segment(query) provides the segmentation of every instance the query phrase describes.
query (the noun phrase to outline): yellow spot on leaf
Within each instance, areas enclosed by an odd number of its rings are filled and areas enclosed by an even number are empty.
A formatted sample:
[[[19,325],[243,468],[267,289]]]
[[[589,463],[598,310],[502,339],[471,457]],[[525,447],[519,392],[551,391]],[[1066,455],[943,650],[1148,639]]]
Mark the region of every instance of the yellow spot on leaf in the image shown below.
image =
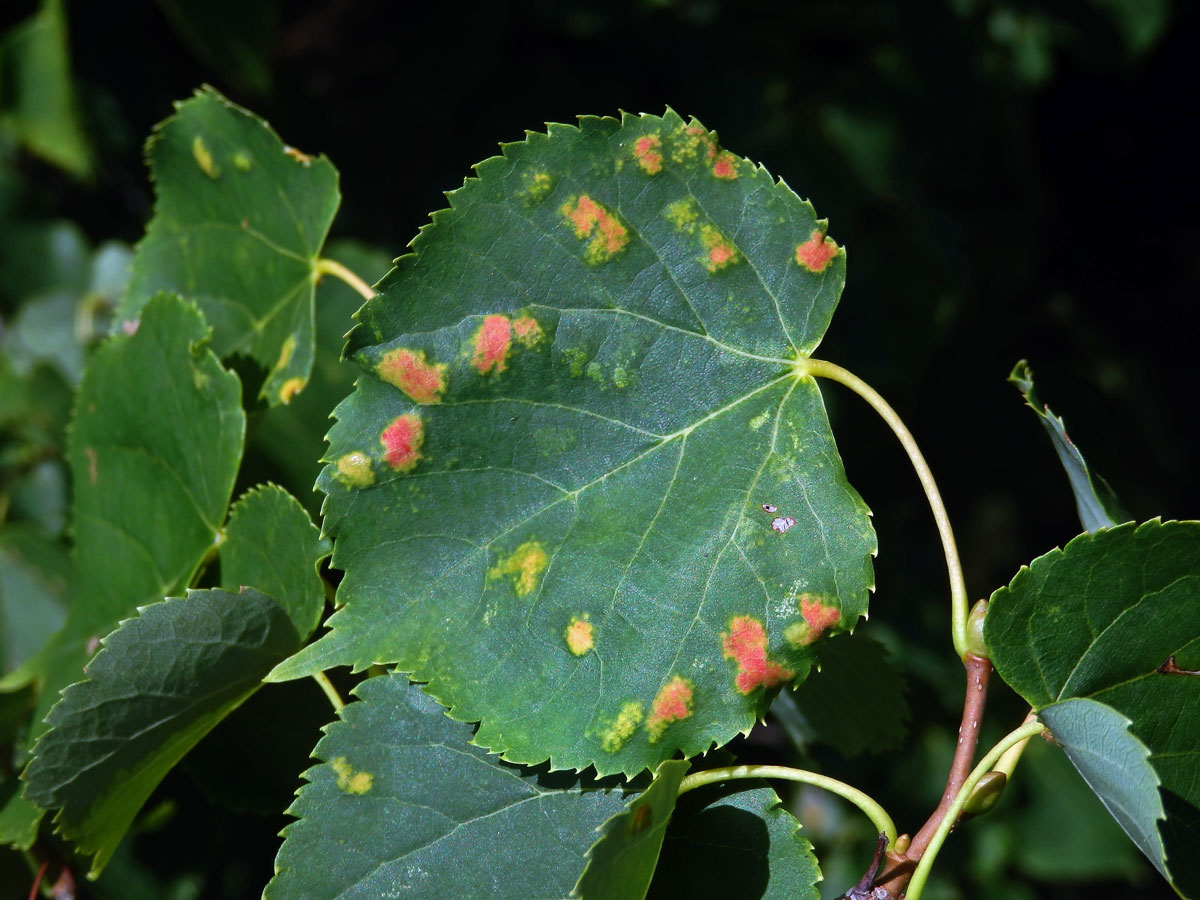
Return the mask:
[[[683,229],[697,219],[698,213],[695,201],[690,197],[671,204],[667,207],[666,216],[676,228]]]
[[[560,212],[578,239],[589,239],[584,255],[588,263],[597,264],[609,261],[625,248],[630,238],[629,232],[613,213],[587,195],[582,195],[569,201],[560,208]]]
[[[680,125],[671,133],[671,159],[677,163],[693,163],[700,162],[707,163],[716,153],[716,142],[712,135],[701,125],[694,120],[689,125]]]
[[[284,369],[291,360],[297,345],[297,340],[295,334],[288,336],[282,344],[279,357],[273,370],[278,371]]]
[[[250,171],[253,165],[251,157],[247,154],[243,152],[236,152],[232,158],[234,166],[240,171],[245,172]]]
[[[633,155],[641,169],[649,175],[657,175],[662,169],[663,159],[661,149],[662,142],[659,134],[655,133],[641,136],[633,144]]]
[[[757,431],[770,419],[770,410],[764,410],[764,411],[750,420],[749,425],[752,430]]]
[[[534,205],[541,202],[549,194],[553,187],[553,179],[547,172],[541,172],[530,175],[526,175],[524,179],[526,186],[521,195],[527,205]]]
[[[200,169],[209,177],[215,179],[219,177],[220,172],[210,152],[206,146],[201,136],[198,135],[193,138],[192,147],[193,155]]]
[[[400,348],[387,351],[381,359],[377,371],[383,380],[399,388],[413,400],[421,404],[432,404],[440,402],[442,393],[446,390],[446,364],[431,364],[427,362],[424,351],[418,351],[406,348]]]
[[[291,157],[299,163],[307,166],[311,163],[314,157],[299,150],[293,147],[284,145],[284,153]]]
[[[581,617],[572,617],[565,631],[565,638],[570,652],[577,656],[582,656],[589,652],[594,646],[594,631],[592,623],[587,620],[587,613]]]
[[[335,477],[346,485],[359,488],[368,486],[373,483],[374,478],[370,458],[367,454],[360,451],[355,451],[344,455],[337,460],[336,465]]]
[[[538,541],[527,541],[516,548],[512,554],[489,570],[487,579],[492,580],[507,576],[513,579],[515,590],[519,596],[526,596],[536,587],[538,578],[548,565],[548,556]]]
[[[302,391],[306,384],[306,379],[298,376],[286,380],[279,388],[279,399],[282,404],[287,405],[295,395]]]
[[[355,771],[346,758],[338,756],[332,759],[330,763],[336,775],[338,789],[353,795],[362,795],[367,793],[373,788],[373,775],[364,771]]]
[[[643,718],[643,704],[636,701],[629,701],[623,705],[616,718],[600,733],[601,745],[604,750],[609,753],[617,753],[636,731]]]
[[[709,222],[701,222],[698,208],[694,200],[688,198],[669,205],[664,213],[665,217],[673,224],[678,231],[697,240],[703,252],[698,261],[712,274],[740,262],[742,258],[734,246],[715,225]]]
[[[511,329],[519,344],[527,348],[531,348],[542,341],[544,333],[536,319],[531,316],[522,316],[512,320]]]

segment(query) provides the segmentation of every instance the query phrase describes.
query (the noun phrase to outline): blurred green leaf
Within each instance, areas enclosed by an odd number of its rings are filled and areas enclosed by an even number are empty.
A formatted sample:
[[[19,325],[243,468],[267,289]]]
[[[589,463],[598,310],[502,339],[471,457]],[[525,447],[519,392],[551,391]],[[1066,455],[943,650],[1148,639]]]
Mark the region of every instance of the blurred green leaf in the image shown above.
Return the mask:
[[[586,900],[641,900],[645,898],[655,871],[666,830],[676,803],[679,785],[690,764],[685,761],[667,761],[659,765],[649,787],[628,804],[627,808],[611,818],[600,827],[600,836],[587,852],[587,864],[571,895]]]
[[[50,535],[36,529],[10,525],[0,529],[0,674],[6,674],[19,666],[44,645],[47,640],[62,624],[65,614],[64,594],[67,586],[68,556],[61,544]]]
[[[156,0],[176,31],[195,55],[222,78],[244,89],[257,94],[267,93],[271,86],[271,73],[268,56],[279,16],[278,0],[257,0],[248,4],[239,0]]]
[[[1125,512],[1115,494],[1104,479],[1090,470],[1081,453],[1067,435],[1063,420],[1051,412],[1049,407],[1040,403],[1035,392],[1032,370],[1025,360],[1018,362],[1008,377],[1008,381],[1016,385],[1024,397],[1028,406],[1037,414],[1050,437],[1056,452],[1068,476],[1076,501],[1078,513],[1084,529],[1089,532],[1129,521],[1131,517]]]
[[[33,153],[80,178],[89,178],[92,168],[91,152],[79,118],[72,79],[63,0],[42,0],[39,12],[7,33],[0,44],[0,82],[4,87],[3,112],[12,123],[22,143]]]
[[[486,894],[533,900],[566,898],[581,870],[596,828],[626,807],[627,794],[566,773],[551,774],[509,765],[471,743],[471,727],[448,718],[446,711],[400,674],[371,677],[353,691],[360,701],[348,704],[313,752],[323,762],[308,771],[289,813],[300,818],[286,827],[273,878],[264,891],[264,900],[327,900],[392,891],[411,898],[477,897]]]
[[[475,740],[515,761],[632,774],[682,752],[694,755],[747,729],[764,713],[773,687],[806,677],[820,636],[852,627],[866,611],[875,541],[866,506],[846,480],[816,383],[794,366],[817,346],[833,314],[844,278],[844,256],[810,206],[759,166],[720,149],[713,133],[668,111],[666,117],[582,118],[578,127],[554,124],[486,161],[423,230],[362,310],[346,351],[368,372],[337,410],[321,487],[327,494],[324,528],[335,540],[335,566],[346,570],[330,632],[272,674],[281,680],[333,666],[396,662],[465,720],[482,720]]]
[[[321,536],[298,501],[280,487],[265,484],[243,495],[232,508],[220,551],[222,584],[231,589],[250,586],[273,597],[286,609],[303,643],[315,629],[325,605],[324,584],[318,572],[319,563],[330,553],[330,543]]]
[[[102,641],[103,648],[87,666],[87,680],[68,688],[47,719],[51,729],[38,740],[23,776],[26,797],[44,809],[59,809],[54,821],[59,831],[84,854],[92,855],[91,878],[104,867],[139,809],[168,771],[209,731],[260,686],[263,675],[299,645],[299,638],[286,610],[272,598],[249,588],[235,594],[221,590],[189,591],[187,596],[146,606]]]
[[[1150,764],[1161,783],[1167,818],[1159,830],[1167,858],[1142,842],[1142,828],[1130,832],[1136,843],[1184,896],[1200,896],[1200,867],[1194,849],[1200,845],[1200,678],[1176,665],[1175,655],[1200,639],[1200,522],[1128,524],[1077,537],[1061,550],[1054,550],[1022,569],[1008,586],[993,593],[985,625],[985,635],[997,673],[1038,711],[1073,698],[1089,698],[1132,721],[1131,734],[1150,749]],[[1098,735],[1115,753],[1129,753],[1129,740],[1111,715],[1103,714],[1090,717],[1104,726]],[[1141,779],[1142,795],[1136,810],[1118,821],[1128,830],[1159,802],[1156,792]],[[1063,713],[1074,742],[1080,744],[1078,717]],[[1119,794],[1101,796],[1110,808],[1122,802]],[[1092,788],[1106,789],[1107,782],[1092,779]]]
[[[118,313],[126,324],[134,320],[148,299],[159,291],[173,291],[198,304],[213,329],[213,348],[222,358],[236,353],[248,355],[269,372],[261,392],[271,404],[287,403],[308,381],[314,350],[313,308],[317,260],[339,201],[337,172],[325,157],[311,158],[285,145],[262,120],[208,88],[176,106],[176,114],[159,125],[146,150],[156,191],[155,215],[137,249],[129,291]]]

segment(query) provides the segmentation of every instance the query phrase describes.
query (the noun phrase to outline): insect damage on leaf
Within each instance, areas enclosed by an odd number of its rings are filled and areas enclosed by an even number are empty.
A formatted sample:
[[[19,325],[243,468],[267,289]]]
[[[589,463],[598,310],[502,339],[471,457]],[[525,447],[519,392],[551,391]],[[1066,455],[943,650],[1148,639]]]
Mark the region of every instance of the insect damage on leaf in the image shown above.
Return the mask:
[[[655,133],[642,136],[635,141],[633,150],[635,159],[642,170],[650,175],[657,175],[662,169],[663,157],[661,151],[662,142],[659,134]]]
[[[193,155],[200,169],[210,178],[215,179],[219,177],[220,171],[205,143],[200,135],[193,137],[192,148]]]
[[[339,457],[336,463],[335,477],[344,484],[351,487],[361,488],[371,485],[374,480],[374,475],[371,465],[371,459],[367,454],[360,451],[353,451]]]
[[[512,332],[510,320],[506,315],[486,315],[472,338],[472,365],[482,375],[502,372],[506,367],[506,363],[512,340]]]
[[[842,616],[836,606],[828,605],[820,598],[805,593],[800,596],[800,605],[803,621],[792,622],[784,631],[784,639],[792,646],[797,648],[806,646],[813,643],[829,628],[837,624]]]
[[[729,631],[721,634],[722,651],[725,658],[736,662],[738,669],[735,681],[736,689],[743,694],[749,694],[757,689],[774,687],[794,677],[794,672],[767,658],[767,634],[762,622],[750,616],[736,616],[730,622]]]
[[[422,419],[417,414],[404,414],[395,418],[381,433],[380,441],[384,448],[386,461],[393,469],[402,472],[409,472],[414,468],[421,457],[420,449],[424,440],[424,429]]]
[[[538,172],[525,177],[525,188],[520,195],[525,201],[530,206],[540,203],[549,194],[553,187],[553,180],[549,173],[543,172]]]
[[[526,348],[530,348],[540,343],[544,337],[544,333],[536,319],[531,316],[520,316],[512,321],[512,331],[518,343]]]
[[[832,259],[839,255],[841,250],[834,241],[818,229],[813,229],[808,240],[798,245],[795,250],[795,261],[803,268],[814,273],[823,273]]]
[[[577,238],[589,240],[584,255],[588,263],[597,264],[609,261],[624,249],[629,242],[629,232],[613,213],[587,195],[582,195],[566,202],[560,209],[566,224],[572,228]]]
[[[511,577],[518,596],[526,596],[536,587],[538,578],[548,565],[548,556],[539,541],[530,540],[517,547],[510,556],[500,562],[488,571],[488,581],[507,576]]]
[[[737,158],[731,153],[727,151],[723,151],[716,158],[713,163],[712,170],[712,174],[719,179],[731,181],[737,179],[738,175],[737,166]]]
[[[373,786],[373,775],[365,771],[356,771],[345,757],[340,756],[332,759],[330,763],[336,775],[337,787],[345,793],[356,795],[363,795],[369,792]]]
[[[425,352],[404,348],[387,351],[380,360],[377,371],[381,379],[397,387],[418,404],[431,404],[440,402],[442,393],[446,390],[445,364],[433,364],[426,362]]]
[[[693,120],[691,124],[678,126],[671,134],[672,144],[671,159],[677,163],[704,161],[711,160],[717,152],[716,142],[712,135],[701,125]]]
[[[629,701],[624,704],[615,719],[605,728],[600,732],[601,746],[607,753],[615,753],[619,751],[636,731],[643,718],[644,712],[643,704],[637,701]]]
[[[658,740],[671,723],[687,718],[692,714],[693,688],[688,680],[680,676],[675,676],[662,687],[651,706],[651,712],[645,723],[652,743]]]
[[[571,653],[577,656],[585,656],[594,646],[594,628],[586,613],[581,617],[572,617],[565,631],[565,639]]]
[[[625,829],[626,835],[632,837],[645,831],[653,825],[653,812],[648,802],[634,808]]]
[[[695,200],[690,197],[671,204],[665,210],[664,215],[675,227],[679,232],[692,238],[698,243],[703,252],[697,259],[710,273],[715,273],[741,261],[741,256],[733,245],[717,227],[709,222],[701,220],[701,214]]]
[[[307,382],[305,378],[297,376],[288,379],[280,385],[278,393],[281,403],[285,405],[289,404],[296,394],[300,393],[306,385]]]

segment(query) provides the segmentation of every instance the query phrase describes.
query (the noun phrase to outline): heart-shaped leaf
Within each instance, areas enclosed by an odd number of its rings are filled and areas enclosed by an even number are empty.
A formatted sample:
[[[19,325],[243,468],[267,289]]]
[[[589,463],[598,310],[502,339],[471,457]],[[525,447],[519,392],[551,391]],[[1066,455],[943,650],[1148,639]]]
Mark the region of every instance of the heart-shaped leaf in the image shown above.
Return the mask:
[[[271,404],[288,402],[307,382],[314,353],[313,303],[317,260],[340,199],[337,172],[325,157],[312,158],[284,144],[262,120],[208,88],[176,106],[176,114],[159,125],[146,150],[156,190],[155,215],[137,249],[128,294],[118,313],[126,323],[135,319],[145,302],[158,291],[172,291],[197,303],[214,330],[213,348],[222,358],[236,352],[251,356],[269,372],[261,392]]]
[[[33,758],[23,775],[26,797],[45,809],[59,809],[54,820],[59,830],[85,854],[94,855],[91,876],[102,870],[143,803],[170,769],[217,724],[259,687],[263,675],[300,643],[287,611],[272,598],[250,589],[236,594],[220,590],[196,591],[146,607],[103,640],[103,648],[89,664],[86,681],[70,686],[47,718],[51,728],[36,744]]]
[[[1136,527],[1132,524],[1081,536],[1038,559],[992,596],[984,633],[998,674],[1036,709],[1049,711],[1048,725],[1060,720],[1072,745],[1084,746],[1076,708],[1054,711],[1071,698],[1088,698],[1114,711],[1116,715],[1087,714],[1088,743],[1107,747],[1106,753],[1132,753],[1124,722],[1130,720],[1132,736],[1150,749],[1149,762],[1163,789],[1161,802],[1148,777],[1122,783],[1122,791],[1136,788],[1137,804],[1113,789],[1109,779],[1088,779],[1108,806],[1133,807],[1134,814],[1118,819],[1152,861],[1185,896],[1200,896],[1200,869],[1195,862],[1200,839],[1200,683],[1192,657],[1200,637],[1200,522],[1148,522]],[[1168,818],[1160,827],[1161,846],[1145,837],[1147,821],[1164,807]]]
[[[300,819],[288,826],[264,900],[326,900],[354,896],[402,896],[420,900],[450,897],[504,896],[532,900],[566,898],[581,871],[596,828],[626,807],[625,790],[601,787],[573,776],[553,775],[505,764],[470,743],[471,727],[448,719],[443,709],[400,674],[371,677],[353,691],[360,701],[347,705],[313,752],[323,762],[304,774],[310,783],[301,788],[289,812]]]
[[[361,311],[347,351],[370,373],[339,407],[321,487],[327,493],[325,531],[335,537],[335,564],[346,571],[330,633],[272,674],[282,680],[340,664],[397,663],[463,720],[482,720],[475,741],[515,761],[630,773],[725,742],[762,716],[773,688],[808,674],[818,636],[851,627],[866,610],[875,540],[867,509],[845,478],[817,386],[801,365],[825,332],[844,281],[844,255],[806,202],[760,167],[720,149],[712,133],[669,112],[665,117],[583,118],[578,128],[555,124],[487,161],[422,232]]]

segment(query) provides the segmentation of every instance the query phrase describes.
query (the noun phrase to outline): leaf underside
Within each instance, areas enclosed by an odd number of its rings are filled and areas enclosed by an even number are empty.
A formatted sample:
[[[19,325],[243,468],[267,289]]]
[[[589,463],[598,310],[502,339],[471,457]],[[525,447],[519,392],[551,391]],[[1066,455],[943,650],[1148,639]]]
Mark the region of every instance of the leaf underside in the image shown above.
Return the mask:
[[[846,481],[816,384],[795,366],[819,344],[840,294],[846,259],[810,206],[763,169],[719,149],[714,134],[669,112],[665,117],[584,118],[577,127],[554,125],[486,161],[423,231],[359,314],[347,351],[369,374],[338,408],[320,488],[327,493],[324,530],[336,538],[335,565],[346,571],[330,633],[272,674],[282,680],[341,664],[397,663],[464,721],[482,721],[475,741],[513,761],[631,774],[683,752],[692,756],[753,726],[776,686],[806,676],[818,636],[851,627],[866,610],[875,540],[865,505]]]
[[[444,710],[402,675],[389,674],[370,678],[354,690],[359,702],[348,704],[313,752],[323,762],[304,774],[307,781],[288,812],[300,819],[286,827],[273,878],[264,892],[264,900],[332,900],[339,897],[396,896],[423,898],[499,896],[565,899],[584,865],[585,853],[601,823],[625,809],[626,791],[570,776],[554,775],[509,765],[469,744],[472,728],[445,717]]]
[[[128,293],[117,314],[122,322],[134,321],[145,302],[158,291],[173,291],[198,304],[213,329],[213,348],[222,358],[234,353],[250,356],[268,372],[261,394],[272,404],[287,403],[308,379],[314,355],[314,267],[339,202],[338,174],[326,157],[313,158],[287,147],[262,120],[207,87],[177,106],[175,115],[160,124],[148,144],[147,155],[156,189],[155,214],[136,253]]]
[[[1139,779],[1132,825],[1116,816],[1142,850],[1184,896],[1200,896],[1200,872],[1195,863],[1200,840],[1200,690],[1195,649],[1200,645],[1200,522],[1133,523],[1082,536],[1036,560],[992,596],[984,633],[998,674],[1037,710],[1054,710],[1073,698],[1086,698],[1114,714],[1089,712],[1088,719],[1099,731],[1088,739],[1107,743],[1114,755],[1133,753],[1123,724],[1150,751],[1149,762],[1161,786],[1161,800],[1150,779]],[[1099,786],[1104,779],[1089,780],[1107,806],[1130,806],[1129,799]],[[1163,808],[1168,815],[1152,841],[1145,837]]]

